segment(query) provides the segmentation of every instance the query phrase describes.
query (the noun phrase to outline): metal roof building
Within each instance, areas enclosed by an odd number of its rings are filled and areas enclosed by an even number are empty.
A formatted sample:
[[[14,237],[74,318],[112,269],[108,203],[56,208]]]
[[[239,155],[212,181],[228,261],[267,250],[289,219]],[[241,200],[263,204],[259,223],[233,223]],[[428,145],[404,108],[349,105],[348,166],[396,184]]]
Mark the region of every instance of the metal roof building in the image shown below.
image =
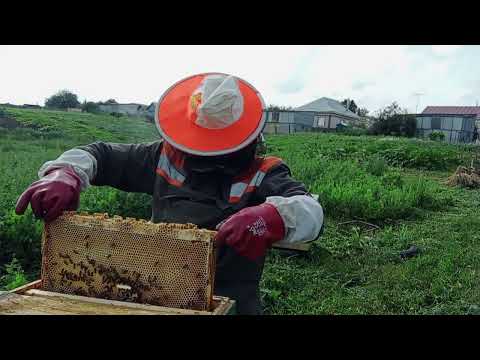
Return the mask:
[[[480,106],[427,106],[421,114],[436,114],[457,115],[475,115],[478,121],[480,118]]]
[[[473,135],[476,123],[480,121],[480,107],[474,106],[428,106],[422,113],[417,115],[417,135],[421,137],[428,137],[434,131],[439,131],[445,133],[445,141],[452,143],[469,143],[473,142]]]
[[[357,120],[361,118],[356,114],[347,109],[344,105],[336,100],[325,97],[316,100],[299,107],[295,108],[295,111],[308,112],[320,113],[329,114],[333,114],[341,118],[344,118],[348,120]]]
[[[323,97],[316,100],[296,108],[290,111],[266,111],[266,118],[267,124],[265,130],[266,133],[289,133],[299,131],[324,130],[324,131],[335,130],[339,124],[350,124],[361,119],[358,115],[348,110],[344,105],[337,101],[326,97]]]

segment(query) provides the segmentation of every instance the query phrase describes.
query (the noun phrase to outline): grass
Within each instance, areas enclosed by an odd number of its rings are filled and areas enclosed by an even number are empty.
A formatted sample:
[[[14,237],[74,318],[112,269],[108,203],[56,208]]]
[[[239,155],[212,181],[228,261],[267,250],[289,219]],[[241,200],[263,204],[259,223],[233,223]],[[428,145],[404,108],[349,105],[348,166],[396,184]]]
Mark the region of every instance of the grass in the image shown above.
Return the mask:
[[[261,284],[262,296],[267,314],[480,314],[480,284],[478,278],[480,267],[480,221],[476,213],[480,203],[480,191],[447,187],[444,182],[457,166],[468,164],[474,153],[474,147],[445,145],[439,142],[377,137],[316,134],[299,134],[292,136],[272,136],[267,139],[269,153],[283,158],[291,168],[293,175],[319,196],[327,217],[325,233],[308,254],[298,255],[272,250],[268,257]],[[157,137],[154,125],[136,119],[34,110],[8,109],[9,114],[26,127],[19,129],[7,130],[0,128],[0,276],[0,284],[4,289],[38,277],[39,270],[41,222],[34,220],[30,211],[24,216],[16,216],[13,211],[17,197],[36,177],[36,172],[43,162],[54,158],[69,148],[95,140],[122,142],[150,141]],[[106,187],[93,187],[81,195],[81,210],[142,218],[150,218],[150,196],[130,194]],[[398,254],[412,245],[418,246],[422,250],[418,256],[403,261]],[[367,226],[364,221],[377,226]]]
[[[97,140],[123,142],[140,142],[146,139],[154,139],[158,137],[152,124],[142,120],[125,116],[119,118],[108,115],[42,110],[32,110],[12,108],[5,108],[4,110],[7,115],[12,117],[23,126],[36,131],[30,132],[30,134],[40,140],[43,138],[72,139],[77,142],[89,142]]]
[[[23,268],[28,279],[34,279],[39,275],[40,241],[42,224],[34,218],[29,208],[24,216],[17,216],[14,211],[16,202],[21,193],[34,181],[38,179],[37,174],[40,165],[59,156],[63,152],[73,147],[98,140],[121,142],[151,141],[158,138],[154,125],[135,118],[85,114],[54,111],[14,109],[9,109],[5,112],[26,127],[6,130],[0,127],[0,190],[0,277],[5,270],[3,264],[9,263],[15,256]],[[140,194],[128,194],[109,187],[93,187],[82,193],[80,210],[92,212],[104,212],[140,218],[149,218],[151,196]],[[84,127],[77,128],[75,124],[80,120],[90,129],[84,134]],[[38,119],[37,126],[34,119]]]
[[[330,159],[337,160],[350,159],[363,161],[374,156],[383,158],[389,166],[427,170],[441,170],[450,171],[467,160],[471,159],[476,147],[470,145],[461,145],[453,146],[445,143],[416,139],[370,136],[350,136],[330,135],[296,134],[294,138],[286,136],[272,136],[267,139],[268,147],[273,153],[280,154],[290,164],[295,167],[296,163],[289,160],[299,155],[291,149],[300,149],[305,160],[300,163],[301,167],[310,159],[316,159],[320,156]]]
[[[289,258],[276,251],[269,257],[262,282],[263,293],[268,313],[275,314],[465,314],[478,312],[480,295],[480,284],[478,275],[480,270],[480,221],[476,213],[480,198],[478,192],[472,193],[465,190],[456,190],[457,205],[445,211],[433,212],[420,220],[404,221],[383,228],[373,233],[353,226],[343,226],[331,218],[323,238],[308,255]],[[406,249],[414,243],[422,250],[419,256],[406,260],[401,260],[399,254],[401,250]]]

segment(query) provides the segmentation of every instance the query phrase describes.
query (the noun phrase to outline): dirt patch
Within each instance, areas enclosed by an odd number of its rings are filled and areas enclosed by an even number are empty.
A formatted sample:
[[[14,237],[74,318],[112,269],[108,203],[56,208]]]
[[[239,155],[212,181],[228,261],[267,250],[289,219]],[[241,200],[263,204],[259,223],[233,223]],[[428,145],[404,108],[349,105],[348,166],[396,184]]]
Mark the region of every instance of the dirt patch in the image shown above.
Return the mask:
[[[0,127],[11,129],[22,127],[22,125],[14,119],[12,118],[4,117],[0,117]]]

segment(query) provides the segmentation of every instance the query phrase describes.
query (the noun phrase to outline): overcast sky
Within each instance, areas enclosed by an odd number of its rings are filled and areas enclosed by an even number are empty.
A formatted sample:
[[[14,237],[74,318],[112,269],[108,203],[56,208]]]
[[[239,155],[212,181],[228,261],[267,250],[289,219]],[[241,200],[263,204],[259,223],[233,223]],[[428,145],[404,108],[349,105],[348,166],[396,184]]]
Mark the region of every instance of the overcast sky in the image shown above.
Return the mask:
[[[101,46],[0,46],[0,103],[29,104],[43,105],[45,98],[62,89],[68,89],[76,93],[80,100],[101,101],[113,98],[120,102],[133,102],[147,104],[157,100],[171,84],[189,75],[204,72],[226,72],[243,78],[259,89],[267,104],[299,106],[324,96],[336,99],[353,98],[359,106],[367,108],[372,112],[394,101],[414,113],[419,99],[419,112],[427,105],[460,105],[471,106],[480,101],[480,46],[362,46],[267,46],[263,45],[245,46]],[[423,92],[421,98],[414,95]]]

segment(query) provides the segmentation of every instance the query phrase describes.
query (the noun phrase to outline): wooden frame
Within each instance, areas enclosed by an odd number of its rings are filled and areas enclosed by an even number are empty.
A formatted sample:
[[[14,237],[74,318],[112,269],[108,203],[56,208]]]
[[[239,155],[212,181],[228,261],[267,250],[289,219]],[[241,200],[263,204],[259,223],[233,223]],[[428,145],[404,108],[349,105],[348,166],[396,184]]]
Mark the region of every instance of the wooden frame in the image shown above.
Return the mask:
[[[116,216],[111,217],[106,214],[65,212],[61,217],[45,225],[42,244],[42,289],[51,292],[115,300],[129,302],[145,303],[171,308],[182,308],[203,311],[211,311],[214,285],[215,259],[213,238],[216,232],[198,228],[192,224],[175,224],[157,223]],[[87,239],[96,238],[93,242]]]
[[[91,309],[97,309],[96,315],[117,315],[123,313],[134,315],[138,315],[142,314],[147,315],[230,315],[234,313],[235,301],[225,297],[213,296],[213,311],[202,311],[172,308],[150,305],[119,301],[94,298],[74,295],[42,291],[42,280],[38,280],[7,292],[0,297],[0,314],[8,314],[2,310],[2,297],[7,299],[8,295],[21,295],[16,302],[22,304],[22,299],[32,300],[32,298],[38,299],[39,302],[48,301],[53,302],[57,300],[59,304],[68,304],[69,302],[87,306]],[[36,309],[32,308],[24,311],[23,313],[35,313]],[[54,314],[57,309],[52,309],[52,314]],[[48,314],[48,309],[43,312]]]
[[[274,243],[273,248],[281,250],[295,251],[302,252],[308,252],[312,246],[312,242],[308,242],[310,243],[290,244],[284,244],[286,245],[280,244],[275,244]]]

